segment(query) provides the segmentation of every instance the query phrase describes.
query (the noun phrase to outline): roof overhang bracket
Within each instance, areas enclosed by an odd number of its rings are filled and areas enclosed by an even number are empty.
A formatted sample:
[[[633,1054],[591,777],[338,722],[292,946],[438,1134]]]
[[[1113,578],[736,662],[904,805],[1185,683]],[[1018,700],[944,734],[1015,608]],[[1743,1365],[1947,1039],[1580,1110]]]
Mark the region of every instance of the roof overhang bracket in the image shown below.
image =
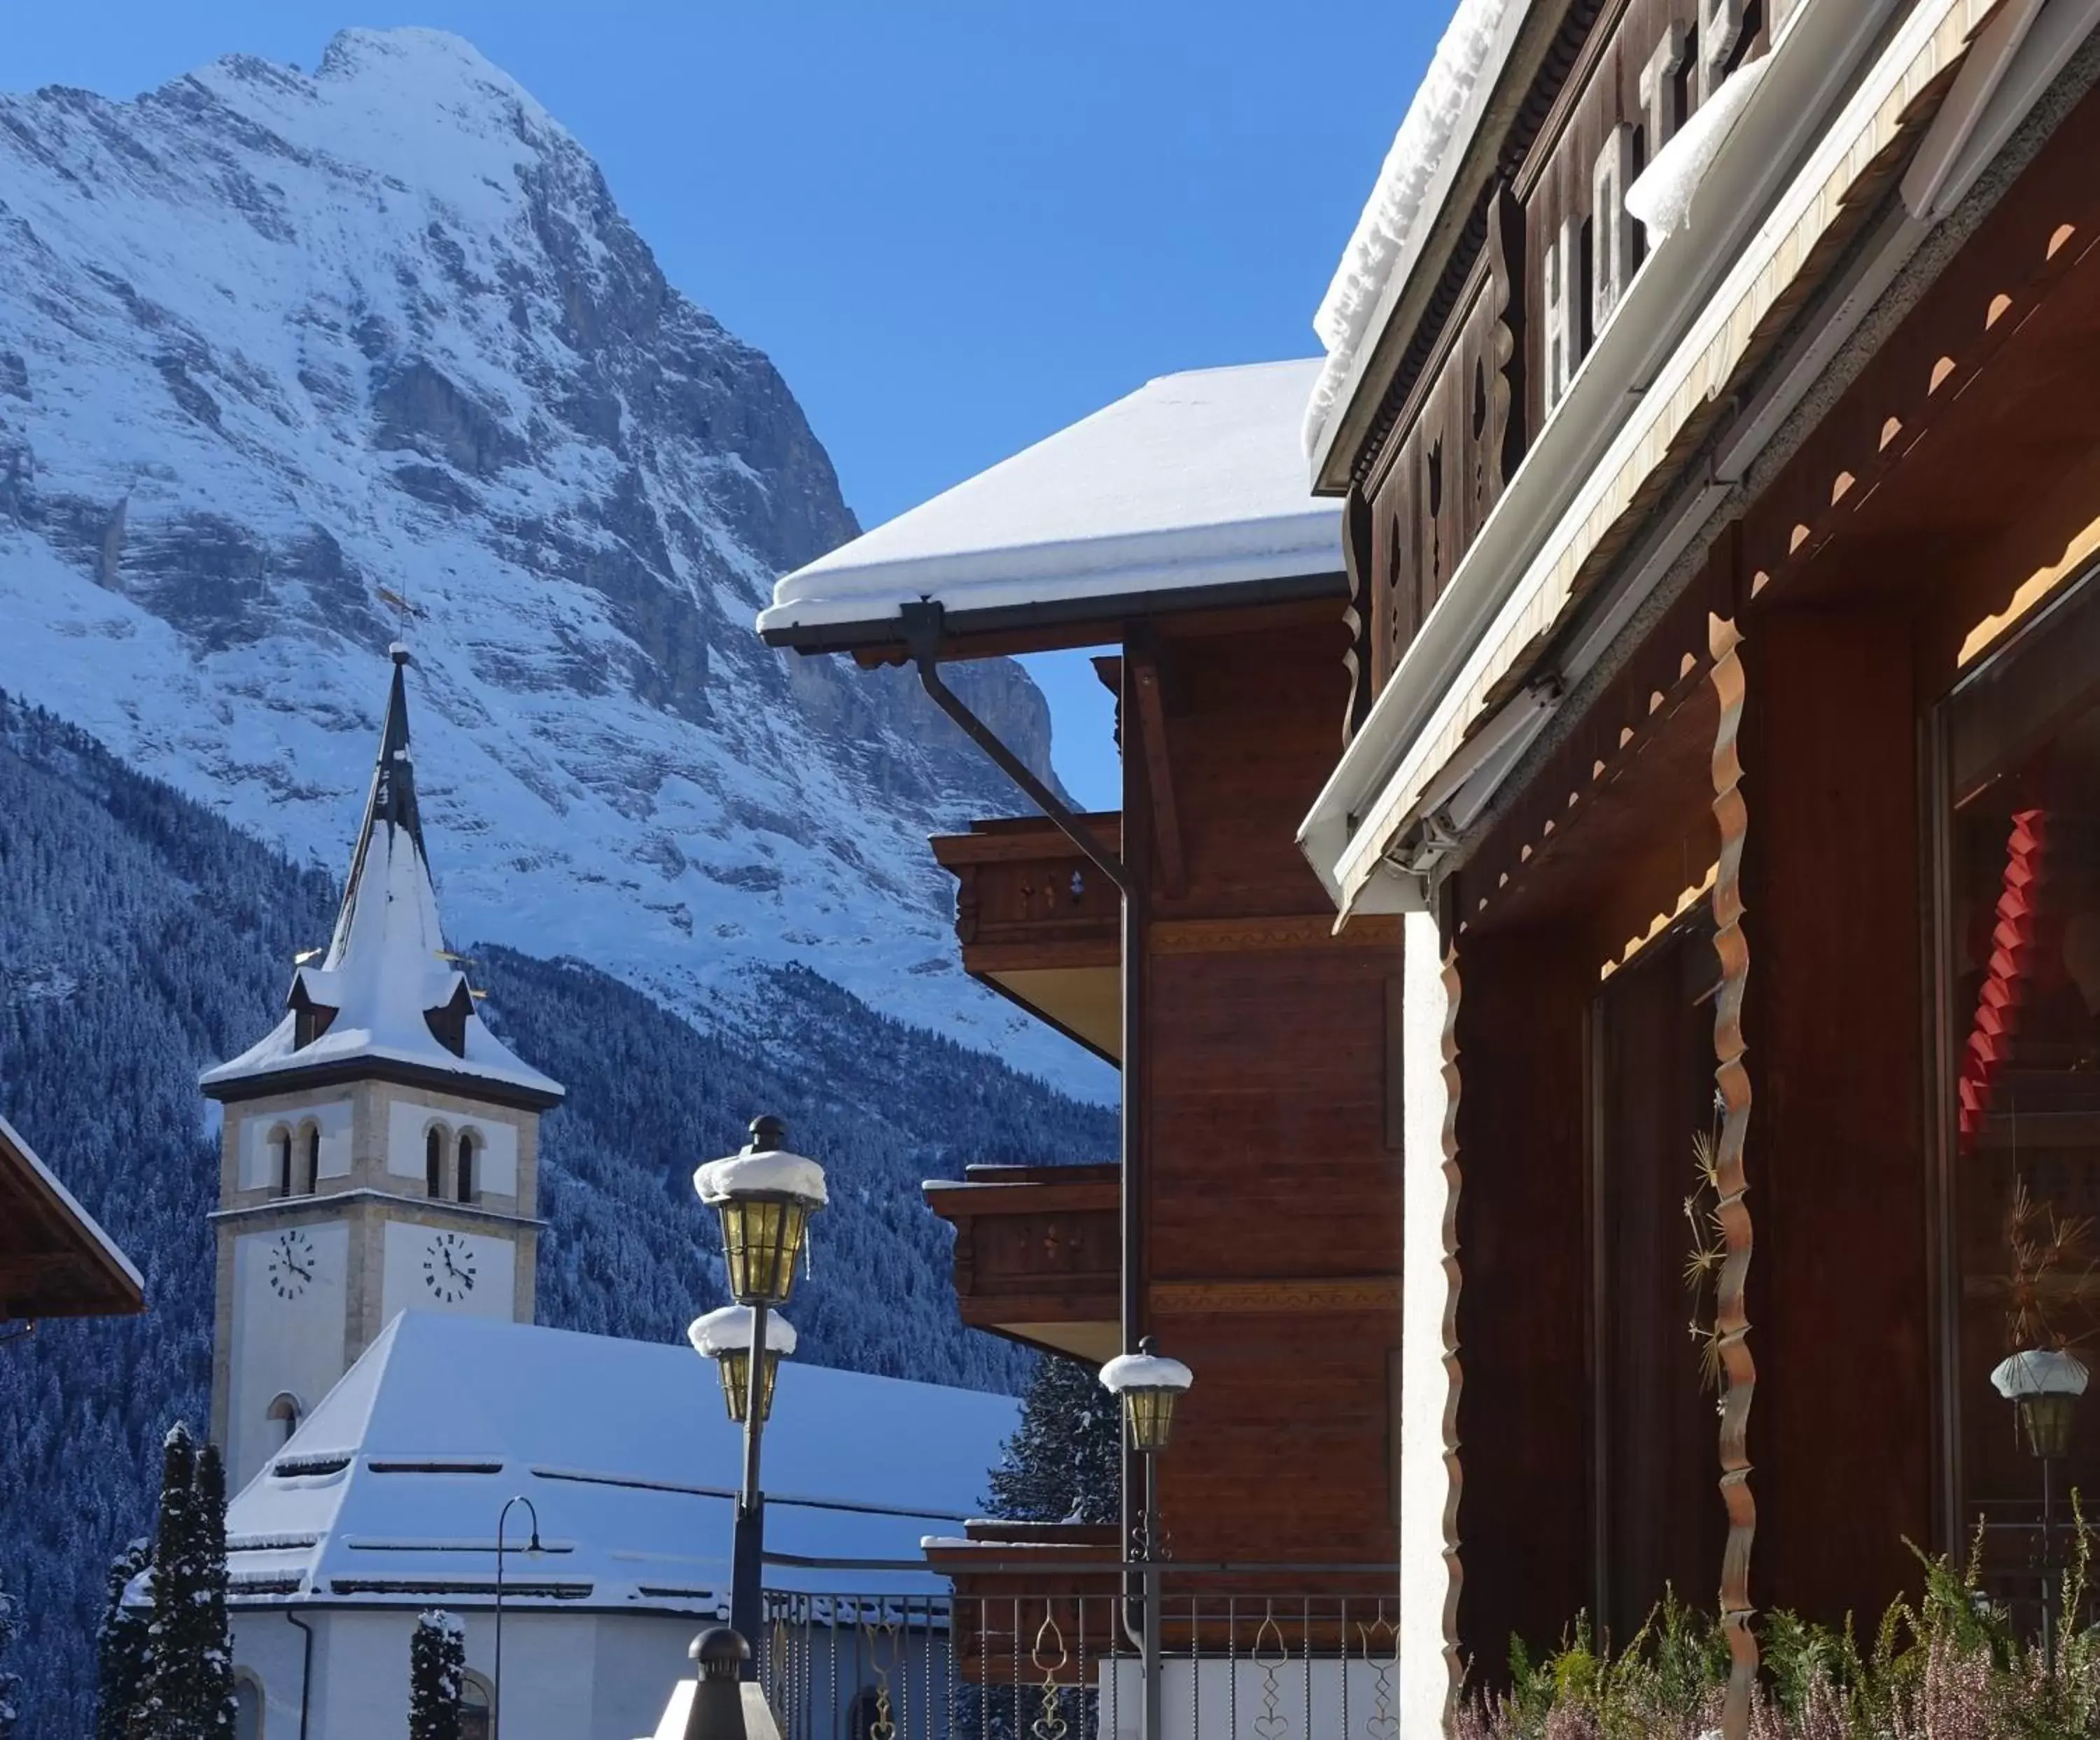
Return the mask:
[[[1057,829],[1126,896],[1132,892],[1128,874],[1120,858],[1104,848],[1078,817],[946,684],[938,669],[944,635],[944,606],[938,601],[923,600],[902,604],[899,613],[904,641],[924,689],[933,701],[1030,799]]]

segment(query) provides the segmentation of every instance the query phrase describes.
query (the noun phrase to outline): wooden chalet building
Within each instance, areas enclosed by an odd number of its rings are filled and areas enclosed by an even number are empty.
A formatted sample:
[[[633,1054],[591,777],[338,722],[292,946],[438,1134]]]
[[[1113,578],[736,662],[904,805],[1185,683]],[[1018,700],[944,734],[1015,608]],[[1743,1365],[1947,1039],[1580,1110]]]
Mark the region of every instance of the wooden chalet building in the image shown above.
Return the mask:
[[[1321,316],[1329,350],[1307,430],[1317,488],[1344,505],[1354,631],[1350,742],[1302,822],[1304,849],[1350,923],[1398,922],[1405,1136],[1401,1670],[1409,1734],[1437,1731],[1465,1667],[1492,1681],[1513,1635],[1549,1644],[1584,1610],[1622,1641],[1665,1588],[1718,1600],[1737,1667],[1730,1721],[1740,1733],[1760,1610],[1871,1621],[1919,1572],[1904,1543],[1961,1554],[1980,1518],[1988,1586],[2034,1614],[2041,1480],[1991,1375],[2007,1353],[2092,1333],[2100,1297],[2083,1258],[2039,1275],[2008,1248],[2007,1217],[2069,1220],[2100,1209],[2100,181],[2099,6],[2081,0],[1465,0]],[[2100,1418],[2076,1421],[2067,1479],[2100,1492]]]
[[[965,1321],[1096,1365],[1149,1335],[1197,1373],[1161,1469],[1163,1518],[1178,1561],[1281,1567],[1268,1589],[1357,1588],[1393,1614],[1400,1227],[1397,920],[1377,918],[1336,936],[1331,904],[1294,843],[1295,826],[1330,770],[1349,691],[1339,508],[1310,496],[1298,433],[1317,365],[1308,361],[1167,377],[783,580],[760,625],[768,641],[810,653],[849,650],[866,664],[947,660],[1062,648],[1106,647],[1095,665],[1118,699],[1123,799],[1120,813],[1053,819],[1016,791],[1017,817],[987,820],[932,848],[955,878],[964,968],[1121,1068],[1124,1134],[1120,1165],[977,1167],[926,1194],[956,1231],[955,1285]],[[1017,1531],[940,1554],[968,1588],[971,1554],[1113,1560],[1120,1549],[1114,1530]]]
[[[137,1269],[11,1125],[0,1118],[0,1341],[8,1337],[11,1326],[48,1318],[137,1314],[144,1309],[143,1282]]]

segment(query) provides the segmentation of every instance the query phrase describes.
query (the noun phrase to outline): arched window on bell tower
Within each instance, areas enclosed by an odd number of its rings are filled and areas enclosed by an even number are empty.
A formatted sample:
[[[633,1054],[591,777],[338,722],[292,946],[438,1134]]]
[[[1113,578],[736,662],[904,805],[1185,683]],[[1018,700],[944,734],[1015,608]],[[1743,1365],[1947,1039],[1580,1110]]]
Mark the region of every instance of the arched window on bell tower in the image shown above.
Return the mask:
[[[462,1203],[474,1203],[477,1199],[477,1187],[474,1139],[471,1133],[463,1130],[458,1137],[457,1160],[457,1199]]]
[[[315,1193],[318,1190],[321,1139],[318,1125],[309,1124],[304,1134],[305,1156],[304,1159],[303,1192],[309,1195]]]
[[[442,1131],[434,1125],[427,1133],[426,1146],[426,1193],[430,1198],[440,1198],[444,1195],[443,1181],[443,1138]]]
[[[298,1429],[303,1412],[298,1398],[288,1390],[276,1394],[269,1404],[266,1416],[271,1421],[282,1424],[282,1441],[288,1443]]]
[[[280,1131],[276,1138],[278,1166],[277,1193],[280,1196],[288,1197],[293,1194],[293,1136],[289,1130]]]

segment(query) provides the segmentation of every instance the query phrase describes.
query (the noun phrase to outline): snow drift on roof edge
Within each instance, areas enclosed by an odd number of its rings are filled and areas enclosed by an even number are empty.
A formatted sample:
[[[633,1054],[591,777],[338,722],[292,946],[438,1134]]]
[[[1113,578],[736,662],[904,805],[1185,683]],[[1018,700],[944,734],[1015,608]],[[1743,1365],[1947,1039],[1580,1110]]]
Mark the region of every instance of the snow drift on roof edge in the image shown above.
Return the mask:
[[[1426,193],[1456,139],[1457,128],[1507,15],[1524,0],[1461,0],[1397,131],[1373,190],[1312,324],[1329,353],[1304,415],[1304,443],[1308,454],[1315,451],[1375,311],[1398,263],[1416,240]]]

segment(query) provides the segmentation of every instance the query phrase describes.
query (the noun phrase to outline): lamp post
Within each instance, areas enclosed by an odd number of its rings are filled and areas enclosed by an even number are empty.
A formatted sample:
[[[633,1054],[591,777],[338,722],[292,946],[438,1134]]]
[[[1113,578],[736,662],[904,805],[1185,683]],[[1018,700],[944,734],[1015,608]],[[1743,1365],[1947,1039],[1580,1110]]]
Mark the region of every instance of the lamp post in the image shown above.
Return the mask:
[[[763,1574],[763,1496],[760,1480],[761,1440],[770,1402],[770,1380],[777,1368],[777,1355],[768,1355],[769,1313],[789,1300],[810,1216],[827,1200],[823,1171],[815,1161],[785,1150],[786,1126],[775,1117],[753,1120],[748,1144],[740,1152],[699,1167],[693,1179],[700,1200],[719,1214],[730,1290],[739,1305],[750,1311],[750,1333],[744,1355],[746,1385],[743,1472],[736,1512],[732,1563],[731,1625],[748,1641],[759,1636]],[[742,1678],[756,1678],[755,1658],[742,1663]]]
[[[522,1550],[529,1557],[536,1557],[543,1552],[536,1507],[530,1498],[521,1493],[507,1499],[500,1513],[496,1539],[496,1566],[493,1676],[489,1740],[500,1740],[502,1687],[502,1658],[504,1572],[506,1547],[505,1530],[508,1516],[514,1505],[523,1504],[532,1522],[529,1542]]]
[[[1140,1535],[1131,1545],[1142,1556],[1141,1660],[1144,1740],[1160,1740],[1162,1731],[1161,1552],[1158,1518],[1158,1459],[1169,1444],[1176,1403],[1193,1385],[1193,1373],[1186,1364],[1158,1355],[1152,1337],[1141,1338],[1137,1353],[1123,1355],[1101,1368],[1101,1381],[1122,1403],[1130,1445],[1144,1460],[1144,1501]]]
[[[2040,1564],[2042,1584],[2041,1619],[2045,1667],[2053,1673],[2055,1650],[2054,1507],[2054,1464],[2069,1452],[2077,1399],[2086,1390],[2089,1376],[2085,1365],[2067,1350],[2034,1349],[2015,1353],[2001,1363],[1990,1374],[1994,1388],[2016,1406],[2021,1434],[2030,1451],[2041,1463],[2042,1502]]]
[[[729,1418],[739,1425],[747,1420],[752,1392],[751,1371],[752,1351],[757,1332],[755,1309],[739,1305],[721,1307],[694,1320],[688,1328],[688,1340],[697,1353],[716,1362]],[[761,1425],[770,1418],[780,1358],[793,1354],[798,1337],[792,1325],[783,1317],[770,1314],[765,1332],[761,1381],[758,1386]]]

